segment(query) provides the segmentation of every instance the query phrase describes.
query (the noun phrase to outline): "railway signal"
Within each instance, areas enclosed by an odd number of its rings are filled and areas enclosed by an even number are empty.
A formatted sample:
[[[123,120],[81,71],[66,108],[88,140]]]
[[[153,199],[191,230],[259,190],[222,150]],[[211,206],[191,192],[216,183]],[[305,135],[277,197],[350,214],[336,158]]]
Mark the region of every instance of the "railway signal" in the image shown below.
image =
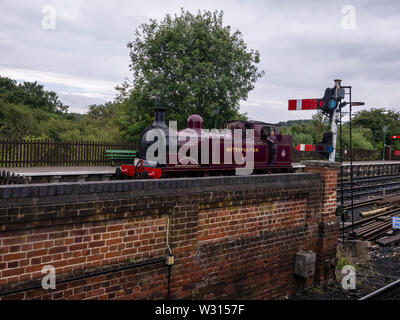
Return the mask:
[[[314,151],[324,154],[329,154],[333,152],[332,141],[332,133],[325,133],[322,140],[319,144],[315,145],[309,144],[303,144],[295,145],[295,150],[309,152],[316,152]]]
[[[333,115],[333,112],[340,106],[340,102],[344,97],[344,89],[339,86],[340,87],[328,88],[325,91],[325,93],[323,98],[318,100],[318,109],[320,109],[327,115],[328,115],[330,119]]]
[[[328,133],[324,133],[322,140],[316,147],[316,151],[320,153],[326,154],[330,154],[334,151],[333,147],[333,143],[332,138],[333,140],[333,136],[332,132]]]
[[[340,162],[342,163],[341,170],[341,207],[344,208],[343,169],[343,161],[342,124],[342,109],[349,104],[349,120],[350,142],[350,172],[351,206],[352,230],[354,231],[353,223],[354,219],[353,204],[353,168],[352,135],[352,106],[361,106],[365,104],[364,102],[352,102],[352,86],[341,86],[341,80],[338,79],[334,81],[334,88],[327,88],[322,99],[307,99],[289,100],[288,106],[290,110],[308,110],[319,109],[326,115],[327,115],[331,123],[331,131],[329,134],[325,134],[321,142],[315,146],[317,152],[321,152],[325,154],[329,154],[329,161],[335,162],[337,133],[338,123],[340,124]],[[344,101],[346,95],[348,95],[349,102]],[[339,119],[337,119],[337,112],[339,112]],[[345,241],[343,230],[343,242]],[[344,219],[343,222],[343,229],[344,231]]]
[[[315,145],[307,144],[298,144],[300,145],[295,145],[295,150],[299,151],[303,151],[308,152],[316,151],[316,147]]]
[[[345,90],[341,86],[341,80],[334,80],[335,86],[332,88],[326,88],[324,95],[321,99],[303,99],[289,100],[288,105],[288,110],[322,110],[323,113],[329,117],[331,124],[331,137],[328,142],[325,138],[324,140],[316,146],[320,146],[317,151],[322,153],[329,154],[329,160],[333,162],[335,161],[336,145],[337,128],[336,117],[336,110],[346,105],[340,103],[342,99],[344,99],[345,94]],[[325,140],[325,144],[323,141]]]
[[[314,151],[324,154],[329,154],[333,149],[331,144],[320,143],[316,145],[307,144],[303,144],[295,145],[295,150],[299,151],[312,152],[316,152]]]
[[[288,110],[321,110],[329,116],[331,116],[332,112],[338,107],[340,107],[340,100],[344,98],[344,89],[339,87],[337,93],[336,88],[326,88],[324,96],[320,99],[295,99],[289,100],[288,106]]]

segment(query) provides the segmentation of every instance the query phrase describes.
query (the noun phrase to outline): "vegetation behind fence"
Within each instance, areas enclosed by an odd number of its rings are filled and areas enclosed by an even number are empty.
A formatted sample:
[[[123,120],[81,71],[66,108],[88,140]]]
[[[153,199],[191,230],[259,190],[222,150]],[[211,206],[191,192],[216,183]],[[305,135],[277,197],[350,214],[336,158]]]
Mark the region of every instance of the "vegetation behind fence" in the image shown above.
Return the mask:
[[[353,149],[353,161],[371,161],[382,160],[382,152],[378,150],[371,150]],[[292,162],[297,163],[295,162],[300,162],[303,160],[322,160],[324,159],[323,155],[317,152],[306,152],[297,150],[293,150],[293,157]],[[350,161],[350,150],[345,149],[343,153],[343,161],[347,162]],[[338,151],[336,161],[339,161],[339,153]]]
[[[371,150],[353,149],[353,161],[373,161],[382,160],[382,151],[378,150]],[[350,161],[350,150],[343,150],[343,161]]]
[[[32,141],[18,140],[0,139],[0,167],[23,167],[46,166],[96,166],[111,165],[111,161],[105,158],[105,150],[137,150],[137,143],[120,143],[98,142],[85,142],[77,141],[67,142],[45,141]]]
[[[34,141],[20,140],[0,139],[0,167],[23,167],[46,166],[103,166],[112,165],[111,161],[105,157],[105,150],[138,150],[138,142],[126,143],[96,142],[87,142],[77,141],[67,142],[45,141]],[[359,150],[355,149],[353,152],[353,161],[366,161],[379,160],[382,156],[380,151],[376,150]],[[319,160],[324,158],[319,152],[304,152],[293,149],[293,157],[292,161],[295,163],[304,160]],[[344,150],[343,161],[350,161],[350,154],[349,150]],[[391,159],[400,159],[398,156]]]

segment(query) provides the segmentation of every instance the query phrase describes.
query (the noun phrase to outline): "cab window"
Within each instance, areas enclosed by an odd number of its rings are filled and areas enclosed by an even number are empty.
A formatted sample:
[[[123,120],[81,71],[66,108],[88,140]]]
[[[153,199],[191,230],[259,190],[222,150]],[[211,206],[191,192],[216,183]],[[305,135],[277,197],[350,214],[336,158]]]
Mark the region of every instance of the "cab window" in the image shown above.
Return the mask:
[[[266,126],[265,126],[261,128],[261,138],[262,140],[266,140],[270,134],[271,128]]]
[[[247,123],[243,126],[245,127],[242,129],[242,139],[245,140],[246,138],[246,130],[248,129],[252,129],[252,128],[251,124]]]

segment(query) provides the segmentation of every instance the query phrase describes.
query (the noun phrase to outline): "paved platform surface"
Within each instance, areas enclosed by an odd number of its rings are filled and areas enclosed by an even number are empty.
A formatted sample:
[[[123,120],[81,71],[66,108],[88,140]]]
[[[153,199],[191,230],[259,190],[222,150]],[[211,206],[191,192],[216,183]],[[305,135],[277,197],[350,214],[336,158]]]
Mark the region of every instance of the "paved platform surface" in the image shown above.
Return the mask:
[[[353,166],[358,165],[358,166],[363,165],[385,165],[396,164],[400,164],[400,161],[354,161],[353,164]],[[293,167],[304,167],[304,165],[300,163],[293,163]],[[349,162],[343,162],[343,166],[349,166],[352,164]]]
[[[111,174],[115,174],[115,167],[105,166],[100,167],[39,167],[17,168],[0,168],[0,173],[4,170],[9,172],[26,176],[54,176],[77,175],[88,175]]]
[[[55,176],[78,175],[92,175],[111,174],[115,174],[115,167],[107,166],[100,166],[98,167],[38,167],[16,168],[0,168],[0,173],[4,170],[9,172],[26,176]],[[362,161],[358,162],[353,162],[353,165],[367,165],[400,164],[400,161]],[[300,163],[293,163],[293,168],[304,168],[304,165]],[[343,165],[346,166],[350,166],[350,162],[344,162]]]
[[[385,165],[392,164],[400,164],[400,161],[355,161],[357,162],[353,162],[353,166],[354,164],[359,165],[369,165],[373,164],[380,165],[387,164]],[[343,162],[344,165],[350,165],[350,162]]]

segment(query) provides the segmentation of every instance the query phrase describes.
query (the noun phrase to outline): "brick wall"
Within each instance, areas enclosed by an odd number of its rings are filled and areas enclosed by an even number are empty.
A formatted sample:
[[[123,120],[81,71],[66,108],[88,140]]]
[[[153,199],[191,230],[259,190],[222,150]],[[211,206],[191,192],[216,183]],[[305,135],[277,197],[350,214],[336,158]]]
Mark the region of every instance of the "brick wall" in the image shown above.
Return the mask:
[[[336,212],[336,195],[338,172],[340,167],[340,163],[334,163],[315,161],[307,161],[303,163],[306,165],[305,172],[314,173],[318,173],[322,180],[322,195],[321,218],[318,225],[319,233],[318,249],[317,254],[316,280],[321,283],[334,279],[334,269],[336,253],[336,248],[338,236],[338,226],[335,214]]]
[[[334,202],[333,185],[338,170],[324,163],[320,168],[315,163],[306,168],[309,173],[253,176],[245,177],[214,177],[198,179],[172,179],[156,181],[138,181],[0,186],[0,299],[168,299],[258,299],[281,298],[303,288],[305,282],[294,274],[294,261],[296,252],[301,249],[317,252],[316,276],[307,280],[305,284],[322,283],[332,278],[332,265],[336,253],[337,231],[334,221]],[[52,265],[56,272],[56,289],[41,289],[42,267]],[[167,237],[176,263],[170,268],[164,262],[169,250],[167,243]]]

